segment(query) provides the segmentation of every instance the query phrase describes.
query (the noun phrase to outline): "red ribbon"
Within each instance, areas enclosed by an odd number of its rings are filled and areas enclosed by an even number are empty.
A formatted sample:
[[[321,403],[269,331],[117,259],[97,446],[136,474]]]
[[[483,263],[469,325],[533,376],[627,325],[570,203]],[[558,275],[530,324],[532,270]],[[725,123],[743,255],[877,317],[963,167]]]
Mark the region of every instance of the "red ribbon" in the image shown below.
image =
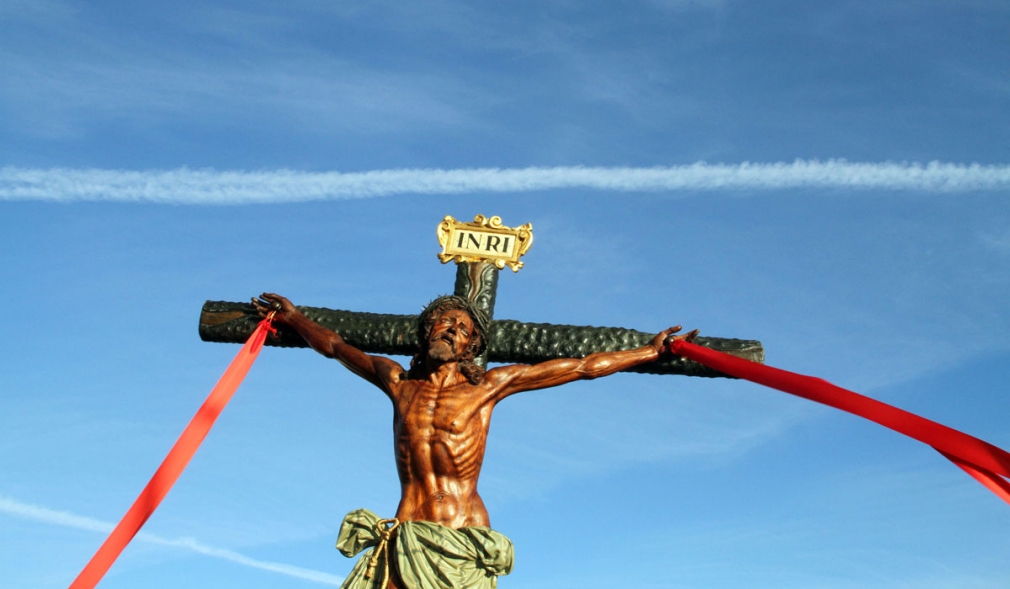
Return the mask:
[[[756,363],[680,340],[674,340],[670,346],[672,352],[734,377],[747,380],[839,409],[865,418],[931,446],[1006,502],[1010,504],[1010,483],[1004,477],[1010,477],[1010,453],[972,436],[906,411],[834,385],[822,379],[798,374]]]
[[[272,315],[261,321],[249,339],[229,366],[134,503],[92,558],[71,585],[69,589],[90,589],[94,588],[165,497],[193,456],[218,417],[248,372],[262,348],[268,333],[274,331],[270,324]]]

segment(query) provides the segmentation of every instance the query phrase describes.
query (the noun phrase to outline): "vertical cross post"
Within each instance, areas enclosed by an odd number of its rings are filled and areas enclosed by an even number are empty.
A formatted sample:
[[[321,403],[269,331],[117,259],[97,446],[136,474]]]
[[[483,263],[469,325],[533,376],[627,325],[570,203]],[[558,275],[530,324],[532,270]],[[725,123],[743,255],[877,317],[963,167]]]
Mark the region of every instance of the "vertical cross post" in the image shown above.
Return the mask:
[[[457,264],[457,269],[454,290],[454,295],[467,299],[477,308],[485,312],[490,325],[494,318],[494,309],[498,279],[499,269],[489,262],[461,262]],[[473,361],[481,367],[486,369],[488,349],[486,349]],[[488,338],[491,334],[485,334],[484,338]]]

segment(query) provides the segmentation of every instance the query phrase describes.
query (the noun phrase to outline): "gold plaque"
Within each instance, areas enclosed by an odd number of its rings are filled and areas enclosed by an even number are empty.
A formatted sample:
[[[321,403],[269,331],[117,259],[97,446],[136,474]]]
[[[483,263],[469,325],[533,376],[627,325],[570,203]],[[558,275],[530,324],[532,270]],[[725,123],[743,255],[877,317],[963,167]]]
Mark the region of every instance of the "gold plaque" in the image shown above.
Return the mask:
[[[530,223],[514,228],[502,226],[500,217],[494,216],[489,218],[477,214],[472,223],[462,223],[447,215],[438,226],[437,231],[438,240],[444,251],[438,255],[441,262],[446,263],[451,260],[457,262],[489,262],[501,270],[506,264],[516,273],[524,264],[518,259],[529,250],[533,242],[532,227]]]

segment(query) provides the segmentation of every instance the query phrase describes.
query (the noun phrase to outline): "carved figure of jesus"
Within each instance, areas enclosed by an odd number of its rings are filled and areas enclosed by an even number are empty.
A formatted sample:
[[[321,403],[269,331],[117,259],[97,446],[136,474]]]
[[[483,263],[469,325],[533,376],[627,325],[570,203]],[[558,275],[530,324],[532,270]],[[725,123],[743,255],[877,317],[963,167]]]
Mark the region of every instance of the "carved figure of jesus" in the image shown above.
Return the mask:
[[[315,323],[299,311],[287,298],[266,292],[252,302],[263,316],[275,310],[275,321],[296,331],[311,347],[324,356],[335,359],[385,393],[393,404],[395,456],[402,494],[395,516],[398,521],[428,521],[456,529],[468,526],[490,526],[489,516],[477,489],[493,407],[515,393],[557,386],[578,380],[604,377],[637,365],[652,362],[669,353],[670,339],[694,340],[698,330],[679,336],[680,325],[658,333],[648,345],[632,350],[594,353],[581,358],[555,359],[532,365],[513,364],[484,370],[473,361],[486,347],[487,321],[466,299],[454,296],[441,297],[432,302],[419,318],[418,337],[420,348],[408,370],[389,358],[367,354],[347,344],[339,334]],[[400,587],[395,569],[389,586]]]

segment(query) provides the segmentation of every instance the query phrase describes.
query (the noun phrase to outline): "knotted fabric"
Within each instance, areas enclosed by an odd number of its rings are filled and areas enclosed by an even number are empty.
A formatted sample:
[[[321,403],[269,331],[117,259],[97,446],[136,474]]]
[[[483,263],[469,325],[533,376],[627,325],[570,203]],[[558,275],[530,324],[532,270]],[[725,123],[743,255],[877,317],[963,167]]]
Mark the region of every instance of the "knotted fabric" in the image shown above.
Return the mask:
[[[514,556],[512,543],[507,537],[484,526],[470,526],[457,529],[426,521],[402,521],[395,529],[395,537],[390,544],[384,542],[383,537],[391,520],[382,520],[370,510],[360,509],[351,512],[344,519],[339,532],[336,547],[344,556],[352,557],[367,549],[343,583],[342,589],[384,589],[386,581],[382,575],[370,574],[368,569],[377,567],[387,570],[390,565],[389,559],[394,557],[399,576],[407,589],[494,589],[497,584],[497,577],[511,572]]]

